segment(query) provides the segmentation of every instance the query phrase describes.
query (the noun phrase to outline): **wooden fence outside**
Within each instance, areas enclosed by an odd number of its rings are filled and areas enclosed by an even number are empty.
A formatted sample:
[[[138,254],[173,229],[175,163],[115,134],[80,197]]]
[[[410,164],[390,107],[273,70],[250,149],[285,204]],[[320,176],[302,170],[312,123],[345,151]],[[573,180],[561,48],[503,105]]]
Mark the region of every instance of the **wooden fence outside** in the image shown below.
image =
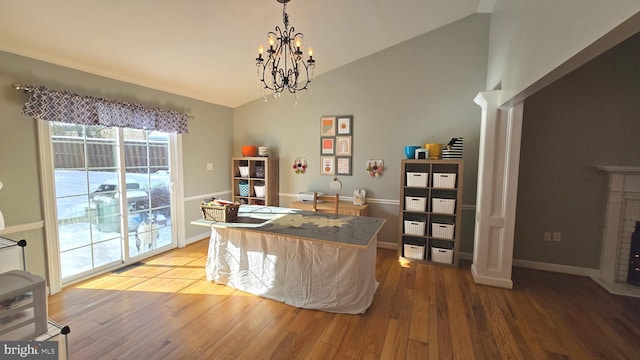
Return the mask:
[[[78,169],[86,167],[97,171],[101,169],[111,169],[115,168],[116,160],[115,146],[111,143],[86,143],[86,156],[84,149],[85,145],[82,141],[77,142],[69,141],[59,142],[53,141],[54,163],[55,169]],[[148,172],[143,168],[148,166],[157,169],[167,169],[169,161],[168,147],[166,143],[149,143],[148,148],[145,142],[130,141],[132,142],[125,142],[125,165],[128,169],[133,168],[139,168],[140,172]]]

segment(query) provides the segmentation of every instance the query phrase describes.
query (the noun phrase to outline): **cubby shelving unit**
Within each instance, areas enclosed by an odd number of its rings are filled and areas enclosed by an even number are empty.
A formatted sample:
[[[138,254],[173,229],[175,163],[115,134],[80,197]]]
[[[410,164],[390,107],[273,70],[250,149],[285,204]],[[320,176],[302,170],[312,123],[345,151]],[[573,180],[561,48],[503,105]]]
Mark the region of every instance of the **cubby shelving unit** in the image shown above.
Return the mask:
[[[238,157],[232,159],[231,165],[232,183],[232,200],[241,204],[275,206],[279,206],[279,178],[278,159],[271,157]],[[258,193],[255,186],[263,186],[263,193]],[[241,168],[247,169],[246,173],[241,172]]]
[[[411,262],[415,262],[454,266],[458,267],[461,225],[461,215],[463,180],[463,160],[421,160],[403,159],[401,165],[401,178],[399,240],[398,252],[399,256]]]

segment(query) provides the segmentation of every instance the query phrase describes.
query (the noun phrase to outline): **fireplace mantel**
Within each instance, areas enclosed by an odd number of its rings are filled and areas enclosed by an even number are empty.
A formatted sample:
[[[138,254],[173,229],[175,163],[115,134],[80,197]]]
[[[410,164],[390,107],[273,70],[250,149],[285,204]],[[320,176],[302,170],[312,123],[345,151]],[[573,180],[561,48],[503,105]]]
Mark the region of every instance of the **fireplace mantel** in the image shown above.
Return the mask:
[[[620,274],[620,263],[625,261],[625,248],[621,243],[626,240],[630,240],[630,234],[624,225],[629,216],[624,214],[631,209],[637,209],[640,202],[640,166],[597,166],[598,170],[604,171],[609,174],[605,215],[600,273],[600,278],[593,278],[608,291],[615,294],[640,297],[640,287],[627,284]]]

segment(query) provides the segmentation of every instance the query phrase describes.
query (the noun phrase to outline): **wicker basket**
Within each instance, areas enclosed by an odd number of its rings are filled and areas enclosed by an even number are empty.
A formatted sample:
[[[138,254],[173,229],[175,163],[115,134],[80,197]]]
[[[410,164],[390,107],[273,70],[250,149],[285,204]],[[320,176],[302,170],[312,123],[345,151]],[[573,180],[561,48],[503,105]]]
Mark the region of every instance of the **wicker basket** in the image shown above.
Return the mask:
[[[205,220],[210,220],[222,222],[231,222],[237,219],[237,216],[240,205],[238,204],[231,204],[229,205],[201,205],[202,214]]]

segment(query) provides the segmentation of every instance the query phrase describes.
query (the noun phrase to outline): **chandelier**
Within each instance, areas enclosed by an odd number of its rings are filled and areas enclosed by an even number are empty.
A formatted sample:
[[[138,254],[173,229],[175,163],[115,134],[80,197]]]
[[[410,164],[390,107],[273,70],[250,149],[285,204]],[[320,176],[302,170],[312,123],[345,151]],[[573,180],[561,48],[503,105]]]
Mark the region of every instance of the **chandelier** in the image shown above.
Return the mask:
[[[268,32],[268,48],[266,52],[266,59],[263,55],[264,50],[261,44],[259,48],[259,54],[256,60],[257,73],[264,95],[269,90],[273,91],[274,97],[278,98],[285,89],[294,94],[298,91],[306,90],[313,77],[315,62],[313,58],[313,51],[311,47],[308,48],[309,60],[303,61],[302,41],[303,37],[303,33],[295,33],[294,27],[289,27],[289,19],[286,11],[287,3],[291,0],[276,0],[283,5],[283,16],[284,30],[277,26],[274,31]]]

